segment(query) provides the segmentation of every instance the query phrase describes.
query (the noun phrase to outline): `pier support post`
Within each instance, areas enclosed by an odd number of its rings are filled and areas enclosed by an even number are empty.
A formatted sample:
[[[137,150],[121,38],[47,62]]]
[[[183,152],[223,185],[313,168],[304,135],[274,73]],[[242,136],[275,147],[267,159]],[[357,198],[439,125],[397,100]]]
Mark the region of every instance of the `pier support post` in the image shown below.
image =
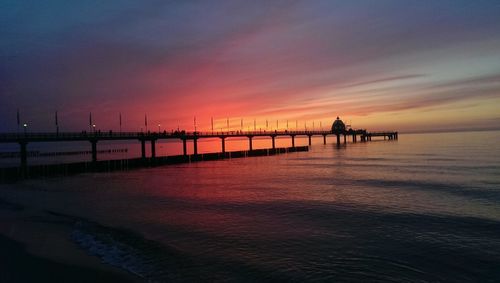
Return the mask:
[[[356,134],[353,134],[352,139],[353,143],[356,143],[357,142],[357,138]]]
[[[292,148],[295,148],[295,135],[291,135],[292,141]]]
[[[308,143],[310,147],[312,143],[312,135],[308,135]]]
[[[336,134],[336,137],[337,145],[340,145],[340,134]]]
[[[272,140],[272,149],[274,150],[276,148],[275,145],[275,136],[271,136]]]
[[[182,139],[183,145],[183,155],[186,156],[187,154],[187,139],[185,138]]]
[[[155,148],[156,148],[155,146],[156,140],[152,139],[151,142],[151,158],[154,159],[155,159],[156,155],[156,151]]]
[[[325,146],[326,144],[326,135],[323,135],[323,140]]]
[[[145,140],[140,140],[141,142],[141,158],[144,159],[146,158],[146,153]]]
[[[94,162],[94,164],[97,160],[97,140],[91,140],[90,143],[91,141],[92,149],[92,162]]]
[[[348,143],[347,142],[347,139],[346,134],[343,135],[344,139],[344,144]]]
[[[20,144],[20,155],[21,161],[20,166],[21,164],[21,170],[22,168],[23,172],[26,170],[27,166],[27,142],[22,141],[22,142],[18,143]]]
[[[195,136],[193,139],[193,143],[194,155],[196,156],[198,155],[197,140],[198,138]]]
[[[248,136],[249,140],[249,151],[252,151],[253,150],[252,141],[253,137],[252,136]]]
[[[224,155],[226,151],[225,148],[225,137],[221,137],[221,142],[222,152]]]

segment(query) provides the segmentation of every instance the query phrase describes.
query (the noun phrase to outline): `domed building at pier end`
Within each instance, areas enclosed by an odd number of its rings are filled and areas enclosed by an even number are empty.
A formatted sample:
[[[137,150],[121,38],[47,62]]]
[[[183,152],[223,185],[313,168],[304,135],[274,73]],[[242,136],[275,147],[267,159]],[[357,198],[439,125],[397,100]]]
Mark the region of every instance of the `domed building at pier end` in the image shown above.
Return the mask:
[[[346,130],[346,127],[343,121],[338,117],[337,118],[332,125],[332,133],[337,135],[344,134]]]

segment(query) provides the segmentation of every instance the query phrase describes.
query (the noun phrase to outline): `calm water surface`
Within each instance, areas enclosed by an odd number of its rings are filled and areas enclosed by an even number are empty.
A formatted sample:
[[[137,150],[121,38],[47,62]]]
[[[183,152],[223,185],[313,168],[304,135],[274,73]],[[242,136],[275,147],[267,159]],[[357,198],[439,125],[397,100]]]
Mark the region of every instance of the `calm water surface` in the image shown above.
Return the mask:
[[[500,132],[460,133],[400,135],[400,140],[351,144],[337,149],[333,144],[323,145],[321,137],[316,139],[310,152],[273,156],[196,163],[106,174],[93,174],[8,185],[0,194],[13,201],[31,199],[31,205],[78,217],[72,237],[80,246],[108,263],[126,269],[152,281],[244,281],[426,282],[500,282],[500,142]]]

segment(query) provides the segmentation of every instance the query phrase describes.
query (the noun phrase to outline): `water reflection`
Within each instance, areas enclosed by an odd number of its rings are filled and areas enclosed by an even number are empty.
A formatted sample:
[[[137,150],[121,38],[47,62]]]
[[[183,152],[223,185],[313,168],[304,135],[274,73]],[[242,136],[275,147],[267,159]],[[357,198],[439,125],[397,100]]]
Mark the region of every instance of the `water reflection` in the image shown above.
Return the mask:
[[[122,260],[127,263],[129,258],[140,259],[134,267],[152,280],[191,281],[208,277],[216,281],[311,281],[374,282],[399,281],[410,282],[435,281],[465,282],[472,281],[495,282],[500,276],[498,265],[500,260],[500,194],[498,189],[500,164],[499,132],[470,134],[404,135],[396,142],[349,143],[338,148],[332,143],[323,146],[321,138],[315,138],[310,151],[281,155],[174,165],[106,174],[94,174],[17,185],[10,190],[1,191],[9,201],[23,201],[25,205],[77,216],[103,225],[82,231],[115,246],[127,247]],[[203,143],[206,150],[219,149],[220,141],[216,139]],[[231,140],[232,145],[247,147],[247,140]],[[137,239],[138,235],[154,242],[150,244]],[[262,139],[262,146],[269,146],[270,140]],[[300,142],[308,144],[307,137]],[[180,276],[171,279],[168,274]]]

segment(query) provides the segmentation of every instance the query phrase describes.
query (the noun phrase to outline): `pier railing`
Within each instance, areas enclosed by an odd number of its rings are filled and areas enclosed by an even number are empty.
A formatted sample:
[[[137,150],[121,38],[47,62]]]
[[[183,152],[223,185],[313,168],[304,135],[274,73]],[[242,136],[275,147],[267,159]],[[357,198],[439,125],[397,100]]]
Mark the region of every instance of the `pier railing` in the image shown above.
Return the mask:
[[[10,142],[23,139],[40,141],[43,140],[85,140],[94,138],[105,139],[130,139],[153,138],[166,138],[199,137],[237,137],[260,136],[289,136],[293,135],[298,136],[302,135],[306,136],[317,135],[332,135],[332,131],[320,130],[277,130],[273,131],[267,130],[245,131],[236,130],[232,131],[198,131],[194,132],[178,131],[123,132],[114,131],[76,132],[38,132],[0,133],[0,142]],[[365,130],[355,130],[351,131],[346,131],[343,135],[350,135],[354,134],[359,135],[368,133]],[[368,134],[379,135],[387,134],[387,132],[373,132]]]
[[[237,137],[260,136],[281,136],[302,135],[306,136],[315,135],[331,135],[332,131],[312,130],[305,130],[301,131],[293,130],[284,130],[278,131],[260,130],[258,131],[206,131],[188,132],[184,131],[142,132],[120,132],[110,131],[80,132],[61,132],[57,133],[51,132],[6,133],[0,133],[0,143],[11,142],[16,142],[20,140],[39,141],[52,141],[101,139],[150,139],[173,138],[186,138],[190,139],[196,137]]]

